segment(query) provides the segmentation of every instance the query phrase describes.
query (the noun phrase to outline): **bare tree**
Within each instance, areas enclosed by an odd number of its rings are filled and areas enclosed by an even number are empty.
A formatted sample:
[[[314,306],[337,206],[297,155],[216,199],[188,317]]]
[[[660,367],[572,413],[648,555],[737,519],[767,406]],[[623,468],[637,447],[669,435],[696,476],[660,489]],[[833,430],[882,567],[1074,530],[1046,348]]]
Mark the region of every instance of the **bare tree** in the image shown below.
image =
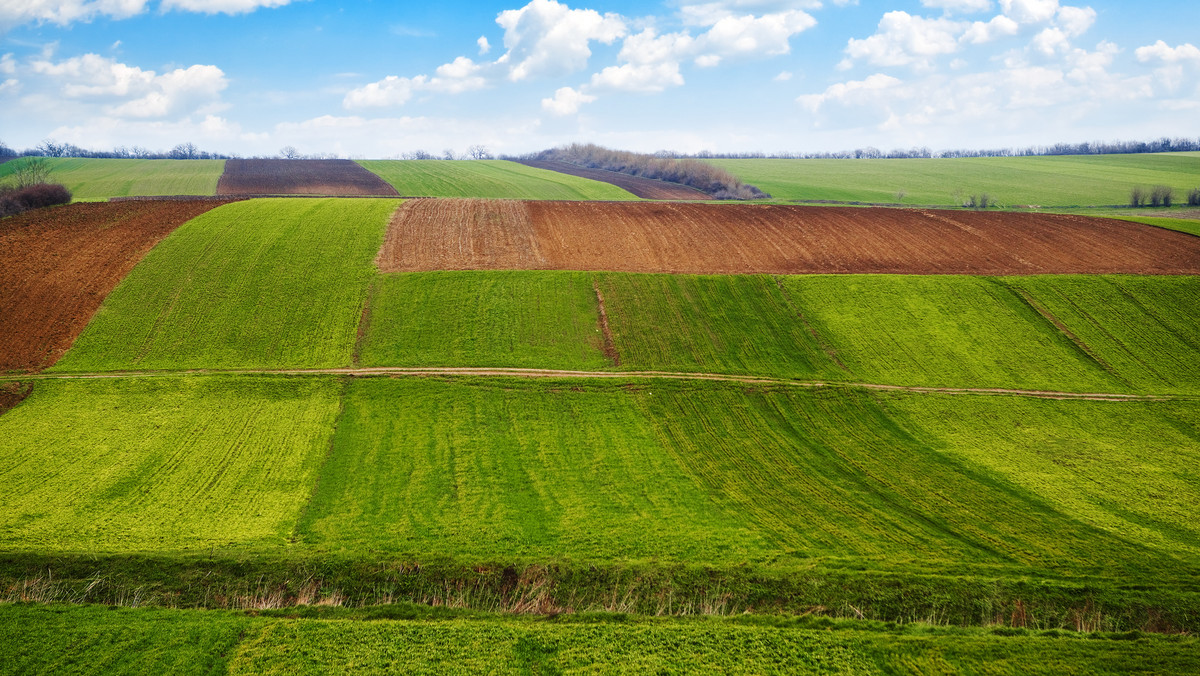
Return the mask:
[[[457,159],[456,152],[452,149],[445,149],[443,152],[442,159],[447,160],[453,160]]]
[[[1197,188],[1190,191],[1187,198],[1187,204],[1190,206],[1200,206],[1200,188]]]
[[[896,194],[897,202],[899,203],[903,203],[904,199],[907,195],[907,191],[903,189],[899,189]]]
[[[13,169],[11,175],[18,189],[23,189],[31,186],[48,183],[51,169],[49,160],[44,157],[38,156],[34,157],[27,157],[12,161]]]
[[[195,159],[198,153],[197,147],[192,142],[187,142],[176,145],[169,153],[170,159]]]
[[[0,141],[0,157],[11,157],[17,154],[15,150],[10,147],[2,141]]]
[[[279,152],[280,157],[284,159],[294,160],[297,159],[302,159],[302,154],[293,146],[289,145],[283,147]]]
[[[61,157],[65,156],[69,148],[69,144],[59,143],[51,139],[44,139],[36,148],[38,154],[48,157]]]
[[[424,150],[419,149],[414,151],[405,153],[402,155],[403,159],[422,160],[430,160],[435,158],[432,154]]]
[[[467,152],[470,157],[475,160],[479,160],[492,159],[492,155],[486,146],[481,144],[470,145]]]

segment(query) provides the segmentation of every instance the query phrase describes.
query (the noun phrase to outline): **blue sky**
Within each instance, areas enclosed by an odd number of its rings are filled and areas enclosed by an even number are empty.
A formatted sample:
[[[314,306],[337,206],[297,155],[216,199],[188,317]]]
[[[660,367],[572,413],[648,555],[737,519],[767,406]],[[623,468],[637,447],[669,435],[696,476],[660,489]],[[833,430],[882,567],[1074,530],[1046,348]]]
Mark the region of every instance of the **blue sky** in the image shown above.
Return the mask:
[[[642,151],[823,151],[866,147],[989,148],[1097,140],[1134,140],[1170,136],[1200,137],[1200,4],[1192,0],[1065,2],[1058,0],[739,0],[459,2],[424,3],[306,0],[0,0],[0,141],[21,149],[48,138],[96,149],[136,145],[160,150],[188,140],[209,151],[266,156],[289,144],[308,154],[331,153],[347,157],[390,157],[418,149],[439,153],[483,143],[494,152],[521,153],[577,140]]]

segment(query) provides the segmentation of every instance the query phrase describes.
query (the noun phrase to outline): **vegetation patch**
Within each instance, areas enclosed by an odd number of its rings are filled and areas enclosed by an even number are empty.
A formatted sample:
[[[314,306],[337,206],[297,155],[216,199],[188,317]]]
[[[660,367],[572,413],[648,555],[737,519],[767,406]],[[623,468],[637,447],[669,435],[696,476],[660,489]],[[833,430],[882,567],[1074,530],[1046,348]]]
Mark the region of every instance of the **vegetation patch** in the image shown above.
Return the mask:
[[[359,162],[362,166],[378,175],[404,196],[552,200],[633,200],[638,198],[626,190],[607,183],[526,166],[515,162],[498,160],[450,161],[422,160],[374,160]]]
[[[108,298],[90,325],[57,369],[78,371],[201,368],[329,367],[350,365],[357,328],[374,270],[371,261],[380,246],[387,221],[397,202],[389,200],[322,200],[264,199],[229,204],[192,221],[161,243]]]
[[[220,160],[97,159],[85,158],[38,158],[46,163],[53,182],[64,184],[76,200],[104,200],[114,197],[137,196],[176,196],[180,195],[209,196],[216,194],[217,181],[223,171],[225,162]],[[0,163],[0,183],[19,169],[20,162]]]

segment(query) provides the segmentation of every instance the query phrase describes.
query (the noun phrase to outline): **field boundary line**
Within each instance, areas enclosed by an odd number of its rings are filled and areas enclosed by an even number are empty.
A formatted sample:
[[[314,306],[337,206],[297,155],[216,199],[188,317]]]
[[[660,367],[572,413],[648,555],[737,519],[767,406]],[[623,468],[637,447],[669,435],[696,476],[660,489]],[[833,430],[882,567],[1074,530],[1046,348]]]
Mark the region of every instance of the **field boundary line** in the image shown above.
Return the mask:
[[[664,371],[591,371],[505,367],[335,367],[337,368],[141,370],[98,372],[15,373],[0,375],[0,382],[19,381],[108,379],[131,378],[227,375],[263,375],[308,376],[332,375],[353,377],[394,376],[434,377],[443,376],[584,379],[648,379],[709,381],[808,388],[852,388],[896,392],[961,395],[1017,396],[1046,399],[1127,402],[1164,401],[1200,399],[1200,393],[1142,394],[987,388],[912,386],[845,381],[803,380],[750,375]]]

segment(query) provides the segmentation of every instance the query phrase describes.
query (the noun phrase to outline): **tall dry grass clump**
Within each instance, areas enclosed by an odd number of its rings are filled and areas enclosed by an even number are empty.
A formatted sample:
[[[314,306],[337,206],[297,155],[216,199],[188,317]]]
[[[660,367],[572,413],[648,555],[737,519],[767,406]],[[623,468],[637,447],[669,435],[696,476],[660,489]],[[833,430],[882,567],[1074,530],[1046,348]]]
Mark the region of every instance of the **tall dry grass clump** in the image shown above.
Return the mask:
[[[762,199],[771,197],[755,186],[744,183],[728,171],[700,160],[667,158],[627,151],[613,150],[592,144],[570,144],[531,155],[528,159],[565,162],[593,169],[600,169],[622,173],[634,176],[677,183],[702,191],[718,199],[734,199],[739,200]]]

